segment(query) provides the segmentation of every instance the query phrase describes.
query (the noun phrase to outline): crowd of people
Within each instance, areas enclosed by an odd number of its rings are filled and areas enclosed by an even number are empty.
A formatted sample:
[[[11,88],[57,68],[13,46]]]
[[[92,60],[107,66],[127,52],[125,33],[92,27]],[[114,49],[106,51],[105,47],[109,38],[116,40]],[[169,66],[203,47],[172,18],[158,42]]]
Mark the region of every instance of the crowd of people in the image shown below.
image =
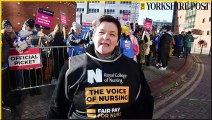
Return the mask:
[[[86,118],[85,114],[80,112],[85,112],[84,96],[79,92],[87,92],[81,88],[86,88],[87,84],[82,82],[84,81],[86,75],[85,70],[90,69],[92,70],[100,68],[105,72],[111,73],[111,69],[115,73],[125,73],[128,77],[126,81],[130,80],[132,82],[127,82],[122,85],[115,85],[117,86],[121,86],[125,85],[134,88],[130,88],[129,98],[129,102],[120,107],[122,112],[121,118],[127,117],[128,118],[139,116],[138,118],[151,118],[153,113],[153,99],[148,85],[146,82],[142,69],[142,65],[153,65],[157,66],[159,70],[166,70],[168,67],[168,62],[171,55],[175,55],[180,59],[183,52],[183,57],[187,58],[190,52],[194,38],[189,30],[185,35],[183,30],[181,34],[173,35],[170,26],[164,26],[160,32],[146,30],[141,26],[136,23],[135,28],[130,24],[121,25],[116,19],[111,16],[106,15],[97,20],[93,21],[89,30],[82,36],[82,27],[78,22],[73,22],[67,37],[64,37],[63,25],[60,23],[56,24],[54,30],[48,35],[44,34],[42,30],[38,31],[35,26],[35,21],[32,19],[27,19],[24,23],[20,31],[17,34],[13,29],[12,23],[8,20],[2,20],[2,39],[3,45],[2,49],[3,54],[2,65],[3,106],[9,106],[12,112],[13,116],[18,116],[16,105],[11,99],[17,99],[15,95],[11,94],[11,89],[15,89],[19,87],[31,87],[41,85],[45,75],[43,75],[47,65],[47,58],[53,59],[52,68],[52,76],[51,80],[57,83],[52,99],[48,114],[48,118]],[[18,52],[22,53],[25,49],[33,47],[41,47],[44,46],[54,46],[50,49],[41,49],[41,54],[42,68],[38,68],[19,70],[8,70],[8,60],[10,48],[15,48]],[[41,94],[40,88],[31,88],[28,93],[32,96]],[[98,109],[99,105],[93,105],[91,109]],[[104,83],[93,87],[105,86],[107,84]],[[106,106],[103,108],[111,107],[115,107],[116,105]],[[120,69],[123,66],[128,69]],[[57,46],[68,46],[65,48]],[[114,66],[119,66],[117,70]],[[155,58],[156,63],[152,62]],[[111,83],[109,86],[113,86]]]

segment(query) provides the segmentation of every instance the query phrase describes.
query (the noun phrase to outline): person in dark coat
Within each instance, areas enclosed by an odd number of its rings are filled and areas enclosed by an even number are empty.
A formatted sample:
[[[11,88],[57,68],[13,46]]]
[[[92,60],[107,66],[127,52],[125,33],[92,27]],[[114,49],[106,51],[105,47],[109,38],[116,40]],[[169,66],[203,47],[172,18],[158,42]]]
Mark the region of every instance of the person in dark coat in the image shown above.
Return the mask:
[[[2,65],[2,99],[2,104],[3,108],[5,107],[9,107],[11,111],[11,115],[13,119],[19,117],[19,114],[16,107],[16,101],[15,94],[13,94],[11,90],[12,88],[11,80],[9,76],[9,72],[8,68],[9,68],[8,60],[9,56],[10,46],[13,47],[12,42],[13,44],[14,39],[17,37],[14,31],[13,31],[11,22],[8,20],[3,20],[2,25],[3,30],[2,31]],[[7,43],[9,42],[10,44]]]
[[[169,54],[168,54],[170,46],[170,44],[173,39],[171,32],[171,28],[170,26],[166,26],[164,30],[166,30],[163,32],[165,32],[160,38],[159,48],[159,52],[162,64],[162,67],[158,68],[161,70],[166,70],[168,66],[168,60]]]
[[[64,48],[52,48],[50,55],[53,61],[53,67],[52,82],[54,82],[58,79],[59,73],[61,69],[64,64],[64,62],[68,55],[67,56],[66,52]],[[53,32],[51,32],[49,36],[52,37],[51,45],[54,46],[65,46],[67,45],[63,42],[64,38],[63,32],[62,29],[63,27],[61,23],[57,23],[55,27]]]

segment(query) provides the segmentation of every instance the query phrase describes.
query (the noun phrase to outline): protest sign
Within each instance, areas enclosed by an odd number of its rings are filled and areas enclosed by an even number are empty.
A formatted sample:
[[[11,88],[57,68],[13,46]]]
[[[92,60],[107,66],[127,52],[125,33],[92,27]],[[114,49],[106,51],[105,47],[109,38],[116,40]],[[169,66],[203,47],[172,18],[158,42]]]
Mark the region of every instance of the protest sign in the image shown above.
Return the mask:
[[[28,48],[22,53],[20,53],[15,50],[17,49],[10,49],[10,55],[8,59],[9,63],[9,69],[12,70],[28,69],[31,68],[40,68],[42,67],[41,62],[40,53],[40,49],[38,48]]]
[[[35,23],[36,27],[39,27],[43,29],[50,30],[50,28],[53,18],[54,12],[50,11],[40,8],[39,8],[37,12],[36,19]]]
[[[151,32],[152,28],[152,19],[146,18],[144,21],[143,26],[144,24],[144,30],[150,30]]]
[[[63,26],[67,26],[67,22],[66,15],[64,12],[60,12],[61,18],[61,23]]]

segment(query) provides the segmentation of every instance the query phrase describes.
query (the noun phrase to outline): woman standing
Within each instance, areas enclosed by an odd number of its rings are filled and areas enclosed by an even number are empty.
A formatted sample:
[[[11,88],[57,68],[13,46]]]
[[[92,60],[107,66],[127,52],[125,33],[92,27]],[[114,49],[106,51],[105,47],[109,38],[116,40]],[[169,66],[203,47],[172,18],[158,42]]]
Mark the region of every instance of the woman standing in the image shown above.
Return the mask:
[[[50,54],[53,61],[53,71],[52,78],[53,78],[52,80],[54,81],[58,79],[59,73],[61,69],[64,64],[65,58],[67,55],[64,54],[67,52],[63,52],[66,50],[63,48],[52,48],[51,53],[52,54]],[[65,43],[63,42],[64,38],[63,31],[62,32],[63,28],[63,25],[61,23],[57,23],[55,27],[53,32],[51,32],[49,36],[52,37],[52,46],[65,46]]]
[[[12,120],[20,116],[19,115],[16,107],[16,103],[18,99],[19,98],[20,98],[19,94],[16,94],[11,91],[11,89],[14,89],[15,81],[16,78],[14,73],[18,71],[10,71],[8,70],[9,65],[8,64],[9,52],[10,48],[13,48],[13,42],[17,37],[17,36],[14,31],[12,27],[12,25],[10,21],[8,20],[3,20],[2,23],[2,45],[2,66],[2,99],[3,107],[9,107],[11,111]],[[9,74],[8,71],[10,72]]]
[[[144,74],[138,66],[136,62],[122,54],[120,51],[119,43],[121,32],[121,27],[120,23],[117,19],[112,16],[108,15],[103,15],[99,20],[99,24],[94,31],[93,38],[94,44],[89,45],[86,50],[86,53],[72,57],[67,64],[64,65],[60,74],[59,79],[54,91],[49,108],[47,117],[57,119],[88,119],[101,118],[105,119],[120,118],[124,118],[151,119],[153,114],[153,97],[151,96],[151,92],[147,82],[146,81]]]

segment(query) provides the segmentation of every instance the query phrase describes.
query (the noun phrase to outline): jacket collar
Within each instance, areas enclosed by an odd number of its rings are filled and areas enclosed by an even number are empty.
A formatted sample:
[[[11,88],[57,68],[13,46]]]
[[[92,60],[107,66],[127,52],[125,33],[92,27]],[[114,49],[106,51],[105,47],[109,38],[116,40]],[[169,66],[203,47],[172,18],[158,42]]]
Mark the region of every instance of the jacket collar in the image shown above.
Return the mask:
[[[120,47],[116,47],[114,50],[113,54],[111,56],[103,58],[104,57],[100,57],[99,53],[95,50],[94,45],[95,44],[90,44],[86,49],[86,54],[92,58],[98,60],[98,61],[107,62],[113,62],[117,60],[122,56]]]

